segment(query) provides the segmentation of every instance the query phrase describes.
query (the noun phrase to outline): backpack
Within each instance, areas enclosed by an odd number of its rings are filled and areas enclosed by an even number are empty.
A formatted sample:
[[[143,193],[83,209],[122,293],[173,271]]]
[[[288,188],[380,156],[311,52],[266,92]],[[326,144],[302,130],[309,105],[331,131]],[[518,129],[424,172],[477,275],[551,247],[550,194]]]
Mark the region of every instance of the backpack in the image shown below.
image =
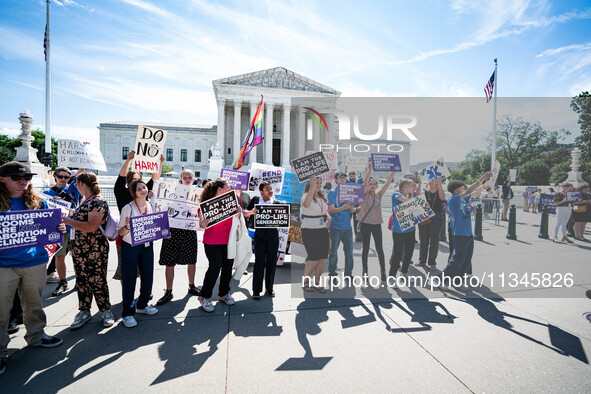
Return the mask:
[[[119,236],[118,227],[118,221],[111,215],[111,211],[109,207],[107,218],[105,224],[99,224],[99,228],[102,234],[110,241],[116,241]],[[89,200],[88,205],[91,204]]]

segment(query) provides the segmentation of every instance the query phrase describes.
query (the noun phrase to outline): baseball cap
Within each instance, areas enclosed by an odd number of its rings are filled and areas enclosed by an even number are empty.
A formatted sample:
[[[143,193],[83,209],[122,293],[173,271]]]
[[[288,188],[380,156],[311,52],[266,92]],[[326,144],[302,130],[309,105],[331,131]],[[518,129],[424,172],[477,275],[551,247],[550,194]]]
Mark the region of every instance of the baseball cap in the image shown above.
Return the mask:
[[[12,161],[2,165],[0,168],[0,176],[4,177],[12,175],[37,175],[36,173],[32,173],[30,167],[22,163],[14,161]]]
[[[341,176],[347,176],[345,172],[339,171],[335,173],[335,178],[337,178]]]

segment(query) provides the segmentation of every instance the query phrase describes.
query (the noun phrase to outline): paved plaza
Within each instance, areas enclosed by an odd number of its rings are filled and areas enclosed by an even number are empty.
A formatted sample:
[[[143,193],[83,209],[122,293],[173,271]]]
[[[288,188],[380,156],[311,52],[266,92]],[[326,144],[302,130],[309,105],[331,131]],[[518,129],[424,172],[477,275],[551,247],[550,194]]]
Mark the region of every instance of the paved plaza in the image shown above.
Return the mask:
[[[65,339],[62,346],[52,349],[25,348],[24,327],[12,337],[6,373],[0,379],[1,393],[90,392],[205,392],[209,393],[294,392],[591,392],[591,323],[582,316],[591,310],[591,300],[584,295],[591,286],[591,242],[560,245],[538,238],[540,215],[517,211],[517,240],[507,240],[507,223],[496,226],[490,221],[483,222],[483,241],[477,241],[473,261],[474,276],[497,279],[469,290],[454,289],[447,291],[425,287],[343,287],[323,294],[311,293],[304,295],[298,285],[292,283],[304,269],[300,258],[277,270],[275,298],[250,299],[252,266],[233,289],[237,304],[231,307],[218,302],[214,314],[200,310],[197,298],[187,295],[186,268],[177,266],[172,301],[160,308],[156,316],[137,315],[138,326],[128,330],[121,322],[121,286],[117,281],[109,280],[113,310],[117,320],[113,328],[103,329],[95,304],[93,321],[75,332],[68,329],[77,311],[77,296],[74,290],[59,298],[49,297],[55,285],[47,285],[44,302],[48,320],[47,332]],[[164,270],[156,264],[153,303],[164,290]],[[557,275],[549,286],[523,281],[524,274],[531,279],[533,273]],[[196,283],[200,285],[208,263],[200,243]],[[445,267],[449,245],[442,241],[437,261],[438,269]],[[355,244],[355,275],[361,275],[361,244]],[[370,275],[380,272],[374,249],[370,250]],[[389,257],[393,242],[384,224],[384,251]],[[112,242],[109,279],[116,268],[116,252]],[[67,261],[70,289],[75,283],[70,257]],[[425,276],[425,269],[412,266],[408,275]],[[551,287],[565,284],[565,274],[573,274],[571,287]],[[550,217],[550,237],[556,218]],[[418,244],[412,261],[418,262]],[[506,281],[502,287],[499,280],[504,272]],[[514,273],[519,283],[509,280]],[[339,269],[345,260],[340,254]]]

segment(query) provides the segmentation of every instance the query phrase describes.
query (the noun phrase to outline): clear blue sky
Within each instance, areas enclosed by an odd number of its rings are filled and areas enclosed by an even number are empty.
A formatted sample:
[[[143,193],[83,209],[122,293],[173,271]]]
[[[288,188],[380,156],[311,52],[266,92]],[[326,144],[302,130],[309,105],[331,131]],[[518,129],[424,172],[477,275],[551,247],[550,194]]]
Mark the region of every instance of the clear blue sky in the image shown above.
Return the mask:
[[[332,87],[349,96],[484,97],[483,89],[494,68],[493,58],[499,58],[499,96],[569,97],[591,88],[591,4],[587,1],[358,1],[285,1],[113,0],[53,0],[51,7],[51,29],[53,92],[52,130],[55,137],[84,136],[98,141],[97,125],[102,122],[125,120],[175,123],[216,124],[217,114],[211,80],[279,66],[284,67]],[[40,0],[0,0],[0,133],[15,135],[18,125],[18,113],[28,107],[36,119],[36,126],[43,129],[45,72],[43,45],[45,22],[45,2]],[[486,146],[483,135],[475,144],[471,139],[463,151]],[[455,152],[448,160],[461,160],[463,155]]]

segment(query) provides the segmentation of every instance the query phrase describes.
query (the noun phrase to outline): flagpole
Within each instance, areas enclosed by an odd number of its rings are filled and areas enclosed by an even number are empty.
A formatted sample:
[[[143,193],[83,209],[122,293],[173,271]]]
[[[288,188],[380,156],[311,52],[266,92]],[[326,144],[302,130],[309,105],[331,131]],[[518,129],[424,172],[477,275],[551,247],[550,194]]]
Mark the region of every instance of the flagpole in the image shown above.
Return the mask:
[[[498,82],[497,63],[497,58],[494,59],[495,64],[494,79],[493,85],[494,93],[493,121],[492,143],[491,160],[491,171],[493,170],[496,162],[496,131],[497,97]]]
[[[51,165],[51,163],[47,163],[51,160],[51,77],[50,54],[50,0],[46,0],[47,9],[46,32],[46,79],[45,112],[45,164]]]

